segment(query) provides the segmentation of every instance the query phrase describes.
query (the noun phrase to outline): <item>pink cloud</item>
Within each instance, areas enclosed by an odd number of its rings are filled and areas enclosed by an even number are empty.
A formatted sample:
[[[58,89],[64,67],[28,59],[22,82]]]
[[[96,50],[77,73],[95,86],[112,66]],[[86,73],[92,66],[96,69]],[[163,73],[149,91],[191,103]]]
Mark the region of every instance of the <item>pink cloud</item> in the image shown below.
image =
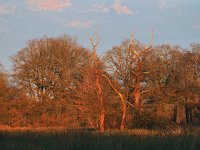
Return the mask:
[[[105,13],[109,12],[109,8],[102,4],[100,4],[96,3],[93,7],[92,11],[95,12],[100,12]]]
[[[0,15],[4,15],[9,14],[15,13],[14,12],[16,8],[15,6],[5,5],[1,5],[0,3]]]
[[[73,20],[75,21],[70,21],[69,24],[68,22],[66,26],[69,27],[73,28],[84,29],[82,28],[88,29],[92,27],[94,23],[93,21],[87,21]]]
[[[112,6],[115,11],[120,14],[126,14],[130,15],[133,14],[132,10],[130,10],[127,6],[123,6],[121,3],[121,0],[116,0],[114,4]]]
[[[58,11],[63,10],[63,9],[72,5],[70,1],[71,0],[28,0],[28,5],[32,10],[36,10],[51,11]]]

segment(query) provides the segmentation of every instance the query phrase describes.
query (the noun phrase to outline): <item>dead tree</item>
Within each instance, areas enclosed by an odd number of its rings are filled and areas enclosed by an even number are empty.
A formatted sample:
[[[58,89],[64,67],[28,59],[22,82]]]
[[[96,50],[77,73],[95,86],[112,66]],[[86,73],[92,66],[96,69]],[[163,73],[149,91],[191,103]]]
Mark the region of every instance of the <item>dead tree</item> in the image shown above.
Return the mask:
[[[118,94],[120,98],[122,107],[122,117],[120,126],[120,130],[124,130],[125,126],[126,111],[126,104],[124,96],[116,87],[116,83],[114,86],[111,81],[108,77],[109,76],[103,75],[103,78],[104,76],[107,80],[112,89],[117,93],[115,94]]]
[[[144,47],[140,52],[136,51],[134,41],[134,34],[132,34],[132,40],[130,45],[129,50],[132,54],[132,61],[135,62],[136,60],[136,71],[134,76],[135,78],[135,83],[134,88],[133,99],[134,111],[136,115],[139,114],[140,114],[140,97],[141,93],[147,92],[145,91],[141,92],[141,88],[142,72],[142,56],[148,51],[152,48],[152,42],[151,42],[149,47],[144,46]],[[153,39],[154,38],[150,39],[153,40]]]
[[[94,67],[95,71],[95,77],[96,79],[95,83],[97,91],[98,98],[99,102],[100,116],[99,120],[100,122],[99,121],[100,127],[100,132],[102,133],[104,132],[104,128],[105,112],[104,101],[103,99],[102,90],[101,86],[99,82],[99,78],[101,74],[101,71],[97,68],[99,68],[99,63],[97,58],[96,49],[99,44],[99,38],[98,33],[94,33],[94,35],[89,38],[90,42],[92,46],[93,54]]]

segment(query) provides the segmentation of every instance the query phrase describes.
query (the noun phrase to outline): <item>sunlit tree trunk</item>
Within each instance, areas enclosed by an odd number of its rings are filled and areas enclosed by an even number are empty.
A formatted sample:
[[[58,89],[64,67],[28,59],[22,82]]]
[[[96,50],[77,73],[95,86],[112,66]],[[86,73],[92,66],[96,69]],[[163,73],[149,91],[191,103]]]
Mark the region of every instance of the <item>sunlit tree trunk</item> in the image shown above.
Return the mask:
[[[153,47],[152,46],[151,44],[149,47],[147,47],[145,46],[140,52],[136,51],[134,41],[134,34],[132,34],[132,41],[130,46],[129,49],[132,54],[132,60],[133,62],[136,61],[137,69],[136,67],[135,78],[135,84],[133,96],[134,97],[133,101],[134,109],[135,116],[141,115],[140,114],[140,98],[141,92],[141,88],[140,84],[141,86],[142,72],[142,62],[141,58],[143,54],[144,54]]]
[[[105,113],[104,103],[102,94],[102,90],[100,84],[99,83],[99,79],[97,75],[96,76],[96,87],[98,94],[99,103],[100,111],[100,132],[103,133],[104,131],[104,127]]]
[[[134,92],[134,103],[133,101],[135,109],[135,114],[138,115],[140,114],[140,90],[141,76],[141,63],[140,59],[136,60],[138,61],[137,64],[138,66],[137,67],[136,76],[136,80]]]
[[[100,72],[98,68],[99,66],[97,58],[96,49],[96,48],[99,44],[99,40],[98,33],[97,33],[92,37],[90,37],[90,41],[93,49],[93,57],[95,72],[95,76],[96,80],[95,83],[97,91],[99,103],[100,114],[99,119],[100,132],[102,133],[104,132],[104,128],[105,112],[104,102],[103,98],[101,84],[100,86],[99,80]],[[95,39],[93,38],[96,38],[96,42],[94,41]]]
[[[119,96],[121,101],[122,109],[122,115],[120,127],[120,130],[124,130],[125,126],[126,112],[126,104],[125,100],[124,95],[120,92],[119,91],[116,87],[116,86],[113,85],[110,80],[106,75],[102,75],[105,77],[112,88]]]

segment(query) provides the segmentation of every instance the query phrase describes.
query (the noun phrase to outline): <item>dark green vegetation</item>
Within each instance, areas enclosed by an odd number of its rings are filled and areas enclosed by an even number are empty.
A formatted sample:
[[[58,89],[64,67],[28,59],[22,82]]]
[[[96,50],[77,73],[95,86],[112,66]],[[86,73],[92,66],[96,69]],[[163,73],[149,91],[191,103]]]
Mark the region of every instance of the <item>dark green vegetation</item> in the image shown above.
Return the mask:
[[[126,133],[115,133],[109,134],[107,133],[103,134],[83,132],[17,132],[13,133],[9,132],[4,132],[0,134],[0,149],[3,150],[68,150],[72,149],[83,150],[148,150],[200,150],[200,135],[171,136],[160,136],[156,135],[140,136],[133,135]]]

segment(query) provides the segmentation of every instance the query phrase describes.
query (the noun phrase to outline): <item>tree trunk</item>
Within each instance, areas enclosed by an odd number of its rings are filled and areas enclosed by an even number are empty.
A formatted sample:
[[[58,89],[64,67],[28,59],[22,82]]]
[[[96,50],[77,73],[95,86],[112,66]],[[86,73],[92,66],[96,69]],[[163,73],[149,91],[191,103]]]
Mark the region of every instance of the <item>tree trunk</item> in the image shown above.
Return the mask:
[[[124,130],[125,126],[126,112],[126,102],[125,104],[124,96],[122,95],[120,95],[122,106],[122,118],[120,128],[120,130]]]
[[[139,115],[140,113],[140,95],[139,90],[135,92],[134,93],[134,99],[135,97],[134,102],[134,109],[135,115]]]
[[[188,104],[186,102],[185,107],[185,114],[186,120],[186,124],[189,124],[190,122],[190,121],[189,117],[190,119],[189,114]]]
[[[190,107],[189,111],[189,115],[190,121],[191,124],[193,122],[192,109]]]
[[[102,90],[100,85],[99,80],[100,73],[98,69],[99,65],[96,52],[96,48],[99,44],[99,40],[98,33],[94,34],[95,37],[96,35],[96,44],[94,41],[94,37],[91,37],[89,38],[92,46],[93,48],[93,58],[94,62],[95,74],[96,79],[95,83],[98,95],[99,104],[100,114],[99,119],[100,133],[103,133],[104,132],[104,128],[105,112],[104,103],[102,94]]]
[[[141,67],[142,64],[140,60],[140,58],[138,58],[137,67],[136,77],[136,81],[134,93],[134,101],[135,99],[134,103],[135,111],[135,115],[140,115],[140,89],[141,75],[141,69],[142,65]]]
[[[134,109],[134,117],[132,117],[136,119],[136,120],[140,118],[141,113],[140,106],[140,96],[141,92],[140,90],[142,75],[142,56],[141,58],[142,54],[143,54],[152,48],[152,46],[150,46],[146,48],[146,46],[144,46],[144,50],[143,48],[140,52],[138,52],[135,50],[134,35],[134,34],[132,34],[132,41],[130,46],[129,49],[131,51],[132,55],[133,55],[132,60],[134,63],[136,60],[137,65],[137,69],[134,76],[135,76],[135,81],[134,96],[133,94],[134,98],[134,103],[133,101]],[[134,122],[134,119],[133,120]]]
[[[172,119],[173,123],[177,123],[177,105],[175,103],[173,110],[173,114]]]
[[[104,131],[104,124],[105,116],[104,103],[103,99],[101,85],[100,87],[98,76],[96,76],[96,87],[98,94],[99,104],[100,108],[99,106],[100,112],[100,132],[103,133]]]
[[[109,78],[105,75],[102,76],[105,77],[112,88],[119,96],[121,101],[122,109],[122,117],[120,126],[120,130],[124,130],[125,126],[126,112],[126,105],[124,97],[124,95],[120,92],[118,90],[111,82]]]

